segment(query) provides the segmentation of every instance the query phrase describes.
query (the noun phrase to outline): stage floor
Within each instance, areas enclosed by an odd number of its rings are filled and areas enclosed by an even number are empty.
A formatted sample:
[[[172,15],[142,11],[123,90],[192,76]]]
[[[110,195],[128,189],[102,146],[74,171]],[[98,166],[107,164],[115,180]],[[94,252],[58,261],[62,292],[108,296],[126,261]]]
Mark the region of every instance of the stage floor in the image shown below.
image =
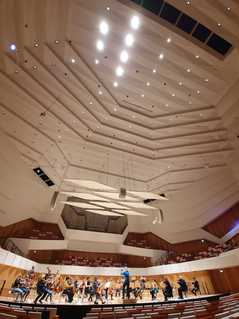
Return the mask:
[[[173,298],[169,298],[167,302],[161,297],[153,301],[149,298],[137,299],[136,304],[141,304],[164,303],[169,303],[187,301],[192,301],[215,298],[225,295],[226,294],[205,294],[203,295],[196,295],[198,296],[190,295],[184,299],[180,299],[176,296]],[[56,296],[54,297],[53,298],[53,302],[47,301],[48,302],[44,301],[43,302],[42,304],[38,303],[37,305],[42,306],[44,305],[49,306],[77,305],[82,306],[97,306],[92,302],[88,302],[87,300],[83,301],[78,298],[74,298],[73,302],[71,303],[65,302],[62,297]],[[25,305],[23,304],[30,305],[34,305],[33,301],[35,300],[32,298],[28,298],[26,302],[15,302],[15,298],[11,297],[1,297],[0,295],[0,302],[7,303],[11,303]],[[113,300],[109,300],[105,302],[104,306],[117,305],[126,305],[128,304],[123,304],[123,300],[120,298],[114,298]],[[99,302],[98,307],[100,304],[101,306],[101,302]]]

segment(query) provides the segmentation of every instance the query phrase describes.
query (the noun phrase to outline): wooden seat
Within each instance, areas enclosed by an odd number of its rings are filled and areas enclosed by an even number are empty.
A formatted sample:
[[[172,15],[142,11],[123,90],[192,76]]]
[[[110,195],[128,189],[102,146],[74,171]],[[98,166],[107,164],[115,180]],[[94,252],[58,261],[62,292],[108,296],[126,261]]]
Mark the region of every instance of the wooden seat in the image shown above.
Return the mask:
[[[17,316],[10,314],[0,312],[0,319],[17,319]]]

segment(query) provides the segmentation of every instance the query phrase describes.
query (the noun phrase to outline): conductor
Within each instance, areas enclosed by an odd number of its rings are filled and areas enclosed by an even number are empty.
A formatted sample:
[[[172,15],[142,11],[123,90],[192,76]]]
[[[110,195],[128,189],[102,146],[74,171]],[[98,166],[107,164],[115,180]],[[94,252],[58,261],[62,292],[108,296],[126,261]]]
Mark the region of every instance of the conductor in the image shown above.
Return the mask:
[[[125,266],[124,269],[121,269],[121,274],[123,277],[123,286],[122,293],[123,291],[122,298],[125,299],[125,293],[126,295],[129,300],[130,296],[129,288],[130,284],[130,279],[129,272],[127,268],[127,266]]]

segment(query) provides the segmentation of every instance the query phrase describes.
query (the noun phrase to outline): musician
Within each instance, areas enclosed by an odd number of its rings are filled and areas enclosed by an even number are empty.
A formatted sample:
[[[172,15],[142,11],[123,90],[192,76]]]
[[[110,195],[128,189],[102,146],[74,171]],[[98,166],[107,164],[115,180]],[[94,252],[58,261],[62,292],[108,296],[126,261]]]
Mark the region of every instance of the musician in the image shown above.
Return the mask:
[[[79,298],[81,294],[81,282],[79,280],[75,280],[73,284],[74,286],[75,293],[77,296]]]
[[[108,278],[104,285],[105,297],[106,300],[108,300],[108,297],[109,291],[111,287],[111,282]]]
[[[54,286],[55,278],[56,277],[52,275],[50,276],[45,276],[46,284],[46,289],[45,289],[47,294],[46,297],[45,301],[46,300],[47,302],[50,297],[50,302],[52,302],[53,291],[52,290]]]
[[[157,298],[157,294],[159,290],[158,285],[156,281],[157,280],[153,280],[152,284],[151,285],[150,293],[151,295],[152,301],[156,299]]]
[[[34,279],[35,275],[35,268],[33,265],[32,267],[27,273],[27,274],[31,280]]]
[[[22,289],[21,290],[21,286],[22,276],[18,276],[13,283],[11,288],[11,292],[14,294],[16,294],[16,299],[15,301],[17,302],[20,296],[20,300],[22,303],[24,293]]]
[[[25,302],[30,293],[31,287],[31,278],[30,280],[29,275],[26,275],[23,279],[23,280],[21,284],[21,288],[24,293],[23,294],[23,301]]]
[[[121,280],[119,280],[116,282],[115,291],[115,295],[116,299],[118,297],[120,297],[121,293]]]
[[[124,269],[121,269],[121,274],[123,277],[123,290],[122,299],[125,299],[125,293],[126,293],[128,300],[130,297],[130,277],[129,272],[127,268],[127,266],[125,266]]]
[[[84,302],[84,298],[87,297],[86,288],[86,282],[87,281],[83,280],[80,287],[81,297],[82,302]]]
[[[66,277],[64,291],[63,289],[62,295],[66,296],[67,298],[67,300],[66,301],[70,303],[73,301],[74,293],[74,283],[71,277]]]
[[[92,291],[91,286],[91,282],[89,277],[87,277],[86,280],[86,282],[84,286],[85,286],[84,289],[84,295],[87,299],[88,297],[88,301],[92,301],[92,298],[91,289]]]
[[[102,304],[106,303],[103,301],[102,295],[102,291],[104,287],[103,286],[97,279],[95,276],[93,283],[92,282],[93,293],[95,297],[95,299],[94,304],[98,304],[98,300],[100,300]]]
[[[41,304],[42,302],[42,301],[46,296],[47,294],[46,289],[47,289],[45,276],[43,275],[38,281],[36,287],[37,292],[37,296],[34,301],[34,303],[37,303],[39,301]]]
[[[193,276],[192,287],[191,291],[196,297],[198,290],[200,293],[200,288],[198,280],[194,277]]]
[[[165,301],[169,300],[167,299],[173,297],[173,289],[168,279],[166,277],[163,282],[163,293]]]
[[[185,280],[181,277],[180,276],[177,282],[178,284],[178,295],[180,299],[181,299],[185,298],[183,296],[183,293],[185,297],[187,297],[188,287]]]
[[[112,302],[113,299],[113,295],[114,293],[113,288],[111,285],[108,292],[108,296],[109,295]]]
[[[140,276],[140,288],[143,292],[145,289],[146,278],[142,276],[141,278]]]

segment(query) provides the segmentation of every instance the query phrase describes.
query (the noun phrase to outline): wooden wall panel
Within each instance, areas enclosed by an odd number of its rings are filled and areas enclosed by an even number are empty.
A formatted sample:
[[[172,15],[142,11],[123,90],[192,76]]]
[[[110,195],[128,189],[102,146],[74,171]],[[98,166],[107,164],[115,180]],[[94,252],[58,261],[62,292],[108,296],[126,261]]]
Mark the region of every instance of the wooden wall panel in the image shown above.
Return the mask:
[[[239,290],[239,275],[238,277],[239,271],[239,266],[236,267],[224,268],[222,273],[220,270],[210,270],[209,273],[214,287],[216,292],[218,293],[227,291],[232,292],[238,292]]]
[[[227,234],[230,231],[239,223],[239,202],[238,202],[222,214],[212,221],[204,226],[203,229],[216,236],[220,238]]]
[[[24,270],[13,267],[6,265],[1,265],[0,263],[0,280],[6,280],[5,286],[4,287],[4,291],[7,292],[11,287],[13,283],[17,276],[18,276],[23,273],[24,273]]]
[[[53,223],[40,222],[30,218],[17,223],[16,223],[3,227],[0,228],[0,238],[8,238],[12,237],[19,238],[42,239],[48,239],[60,240],[64,239],[64,238],[60,230],[58,225]]]

